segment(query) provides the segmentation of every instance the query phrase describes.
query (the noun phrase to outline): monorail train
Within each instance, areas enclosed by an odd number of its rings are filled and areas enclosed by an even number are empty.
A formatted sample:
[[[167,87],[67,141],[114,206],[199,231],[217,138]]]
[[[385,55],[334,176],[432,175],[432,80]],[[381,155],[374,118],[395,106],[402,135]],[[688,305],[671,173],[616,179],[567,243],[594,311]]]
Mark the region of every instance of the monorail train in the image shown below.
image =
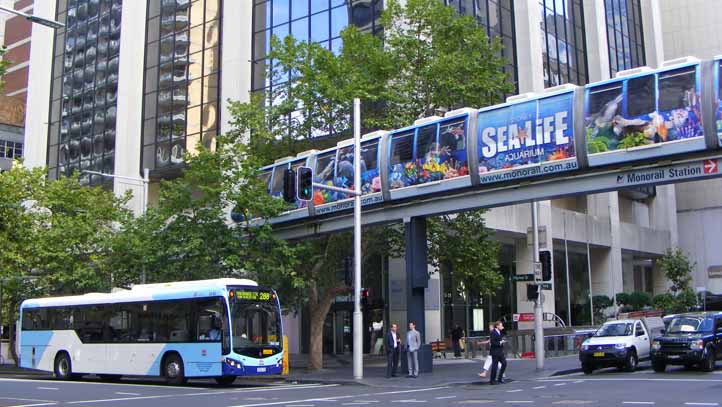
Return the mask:
[[[391,131],[379,131],[363,136],[361,143],[361,175],[362,205],[366,206],[473,188],[479,186],[542,177],[599,167],[648,163],[682,157],[686,154],[722,148],[722,56],[704,61],[690,57],[665,62],[658,70],[642,67],[620,72],[612,79],[582,87],[569,84],[547,89],[543,92],[512,96],[504,103],[480,109],[465,108],[418,120],[411,126]],[[305,166],[313,168],[315,182],[350,189],[354,187],[353,140],[344,140],[328,150],[304,152],[295,157],[281,159],[261,170],[273,196],[282,197],[284,169]],[[273,221],[281,223],[327,214],[352,208],[354,200],[345,194],[316,188],[311,202],[296,202],[296,207]]]

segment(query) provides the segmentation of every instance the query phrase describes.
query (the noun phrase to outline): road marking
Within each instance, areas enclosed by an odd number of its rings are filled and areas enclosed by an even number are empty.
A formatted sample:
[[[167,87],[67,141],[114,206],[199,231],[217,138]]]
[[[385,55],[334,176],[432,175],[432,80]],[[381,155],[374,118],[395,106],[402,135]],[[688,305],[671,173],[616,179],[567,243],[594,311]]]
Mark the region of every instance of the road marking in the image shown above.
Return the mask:
[[[714,403],[694,402],[686,402],[685,405],[696,406],[718,406],[719,404],[720,403],[712,402]]]
[[[32,404],[12,405],[6,407],[34,407],[47,406],[56,405],[59,403],[53,402],[49,403],[42,403]]]
[[[548,386],[536,386],[538,387],[533,387],[533,389],[543,389],[547,387]]]
[[[572,382],[575,384],[582,383],[585,381],[583,380],[579,380]]]
[[[390,402],[395,403],[426,403],[426,400],[408,399],[404,399],[406,400],[393,400]]]
[[[171,391],[186,391],[190,388],[212,390],[212,388],[184,387],[181,386],[175,387],[149,382],[148,384],[134,383],[111,383],[105,382],[83,381],[68,381],[62,383],[65,385],[87,385],[110,386],[138,387],[149,388],[159,388]],[[0,378],[0,382],[11,382],[34,383],[39,383],[48,382],[57,383],[57,380],[53,379],[27,379],[5,378]]]
[[[59,390],[59,388],[53,387],[37,387],[37,389],[42,390]]]
[[[0,400],[4,400],[25,401],[33,402],[46,403],[56,403],[56,402],[52,400],[34,399],[23,398],[5,397],[0,397]]]
[[[153,399],[161,399],[177,397],[213,396],[218,395],[243,393],[252,392],[258,392],[284,390],[296,390],[313,388],[332,387],[340,386],[337,384],[329,384],[327,385],[298,385],[281,387],[281,386],[247,388],[239,390],[208,392],[186,393],[144,396],[117,398],[109,399],[87,400],[65,402],[65,404],[83,404],[104,403],[122,401],[142,400]],[[287,404],[297,402],[295,401],[291,401],[287,402],[277,402],[273,404]],[[313,400],[304,400],[308,402]]]
[[[459,401],[458,404],[485,404],[494,403],[497,401],[493,400],[462,400],[464,401]]]
[[[458,396],[438,396],[440,397],[435,397],[435,399],[439,400],[455,398]]]
[[[568,383],[556,383],[558,384],[554,384],[554,386],[563,386],[567,384]]]
[[[294,404],[290,405],[287,405],[287,407],[315,407],[315,405],[313,404]]]
[[[124,392],[115,392],[115,394],[122,395],[138,396],[142,395],[140,393]]]
[[[447,386],[435,387],[416,389],[408,390],[392,391],[376,393],[359,394],[355,395],[337,396],[322,398],[315,398],[299,400],[281,401],[275,402],[248,404],[242,404],[232,407],[259,407],[281,405],[279,404],[287,405],[297,403],[312,402],[337,401],[347,399],[362,397],[369,397],[386,395],[415,393],[438,390],[449,389],[448,385]]]
[[[624,401],[621,403],[625,404],[638,405],[653,405],[656,403],[652,401]]]
[[[523,391],[523,389],[516,389],[512,390],[507,390],[508,393],[514,393]]]

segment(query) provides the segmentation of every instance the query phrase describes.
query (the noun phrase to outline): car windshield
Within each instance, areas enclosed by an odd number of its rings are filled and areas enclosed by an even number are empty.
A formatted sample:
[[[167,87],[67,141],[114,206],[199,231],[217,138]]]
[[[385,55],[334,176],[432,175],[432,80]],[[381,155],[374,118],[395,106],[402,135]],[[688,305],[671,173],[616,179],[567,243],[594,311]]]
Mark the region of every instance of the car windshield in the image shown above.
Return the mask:
[[[707,319],[700,317],[681,316],[674,318],[670,324],[668,331],[670,333],[684,333],[707,332],[712,332],[713,321],[711,319]]]
[[[603,325],[594,335],[596,337],[624,336],[632,335],[632,323],[612,323]]]

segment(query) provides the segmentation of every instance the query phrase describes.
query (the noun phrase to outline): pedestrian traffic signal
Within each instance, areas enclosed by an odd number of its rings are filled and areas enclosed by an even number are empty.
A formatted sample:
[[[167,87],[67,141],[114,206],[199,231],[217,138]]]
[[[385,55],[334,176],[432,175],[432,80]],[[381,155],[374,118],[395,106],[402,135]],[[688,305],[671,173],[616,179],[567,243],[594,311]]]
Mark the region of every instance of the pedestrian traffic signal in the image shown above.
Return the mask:
[[[296,175],[294,170],[290,168],[285,170],[283,177],[283,198],[285,202],[292,203],[296,202]]]
[[[543,250],[539,252],[539,257],[542,269],[542,281],[551,281],[552,277],[552,264],[551,251],[547,250]]]
[[[298,190],[298,199],[305,201],[311,201],[313,198],[313,173],[311,168],[307,167],[299,167],[298,170],[297,182]]]
[[[530,301],[534,301],[538,299],[539,286],[535,284],[527,284],[527,300]]]

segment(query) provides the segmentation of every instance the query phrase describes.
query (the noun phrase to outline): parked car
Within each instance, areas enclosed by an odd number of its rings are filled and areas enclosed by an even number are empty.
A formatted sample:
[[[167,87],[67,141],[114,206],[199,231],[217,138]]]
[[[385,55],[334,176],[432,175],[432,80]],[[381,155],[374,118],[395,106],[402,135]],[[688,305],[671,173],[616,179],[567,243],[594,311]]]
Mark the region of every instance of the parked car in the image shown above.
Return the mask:
[[[667,365],[699,366],[704,371],[713,371],[715,367],[715,362],[718,357],[722,357],[722,312],[699,312],[675,315],[663,335],[655,338],[652,343],[651,354],[652,365],[655,372],[664,372]]]
[[[590,374],[596,369],[606,367],[616,367],[630,372],[636,369],[640,360],[650,358],[651,339],[655,333],[663,331],[663,323],[661,318],[657,317],[648,318],[613,320],[605,323],[597,330],[593,336],[583,342],[579,354],[580,363],[585,374]]]

